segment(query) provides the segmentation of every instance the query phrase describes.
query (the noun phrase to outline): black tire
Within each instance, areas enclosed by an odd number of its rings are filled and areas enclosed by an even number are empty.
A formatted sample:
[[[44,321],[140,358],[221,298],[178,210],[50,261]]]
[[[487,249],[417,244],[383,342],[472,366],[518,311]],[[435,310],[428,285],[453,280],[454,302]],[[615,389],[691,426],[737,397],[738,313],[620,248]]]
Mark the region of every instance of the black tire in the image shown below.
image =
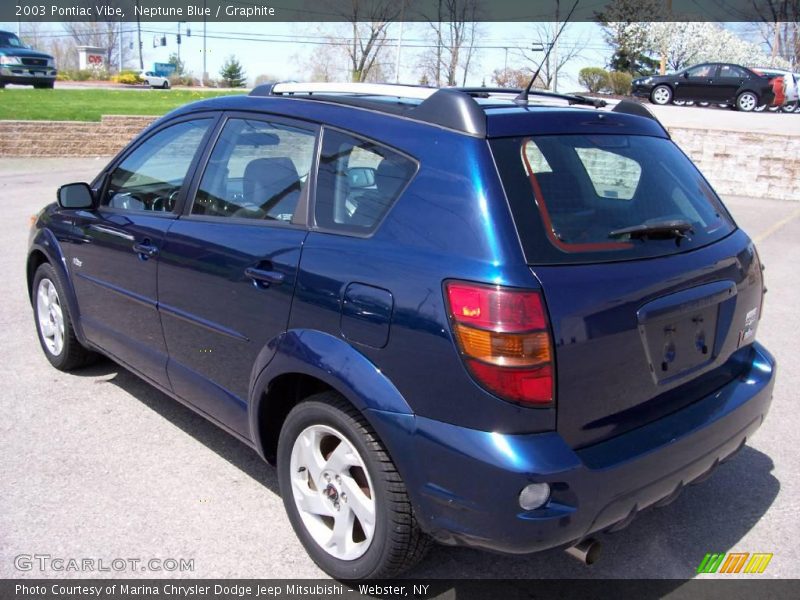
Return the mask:
[[[744,112],[751,112],[759,109],[759,100],[756,94],[749,91],[742,92],[737,98],[735,105],[737,110]],[[767,108],[765,104],[763,108]]]
[[[45,83],[35,84],[34,87],[36,89],[53,89],[54,87],[54,82],[49,82]]]
[[[657,86],[651,91],[650,98],[651,103],[659,105],[669,105],[673,100],[673,93],[670,87],[662,84]]]
[[[165,89],[165,90],[170,88],[170,85],[168,81],[164,81],[161,87],[163,88],[161,89]]]
[[[285,420],[280,434],[277,456],[278,476],[283,503],[296,534],[310,556],[319,567],[334,578],[352,580],[393,577],[409,569],[423,557],[431,543],[430,538],[421,531],[415,518],[405,485],[380,440],[358,410],[334,392],[324,392],[310,397],[293,408]],[[313,426],[330,428],[347,440],[357,452],[365,467],[374,492],[375,524],[372,539],[363,555],[352,560],[342,560],[332,555],[315,540],[304,523],[296,503],[292,483],[291,461],[293,448],[298,437],[308,428]]]
[[[75,335],[63,285],[57,273],[49,263],[44,263],[38,267],[33,280],[32,300],[35,324],[41,347],[46,357],[54,368],[64,371],[68,371],[91,364],[98,358],[97,354],[83,347]],[[42,329],[37,298],[41,284],[45,280],[51,282],[56,291],[63,320],[63,343],[61,349],[57,353],[49,348]]]
[[[798,111],[797,110],[800,105],[797,100],[793,102],[791,102],[784,104],[781,108],[781,110],[786,113],[790,113]]]

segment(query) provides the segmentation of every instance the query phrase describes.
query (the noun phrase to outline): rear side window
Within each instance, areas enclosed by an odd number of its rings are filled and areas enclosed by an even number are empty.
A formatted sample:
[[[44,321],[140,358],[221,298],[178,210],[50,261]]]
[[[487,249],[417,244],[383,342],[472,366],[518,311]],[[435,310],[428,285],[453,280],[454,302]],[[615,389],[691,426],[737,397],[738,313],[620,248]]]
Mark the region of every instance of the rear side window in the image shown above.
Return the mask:
[[[322,228],[347,233],[366,234],[374,230],[416,172],[416,162],[379,144],[331,129],[325,129],[320,157],[314,213],[316,225]]]
[[[529,262],[537,264],[599,262],[668,255],[697,248],[722,238],[734,230],[734,225],[719,199],[692,163],[667,139],[643,136],[611,135],[554,135],[491,140],[491,145]],[[682,236],[659,230],[666,223],[680,223]],[[641,233],[649,227],[652,233]]]
[[[316,136],[315,132],[282,123],[234,118],[227,121],[210,157],[191,209],[193,215],[291,222],[306,184],[313,159]]]

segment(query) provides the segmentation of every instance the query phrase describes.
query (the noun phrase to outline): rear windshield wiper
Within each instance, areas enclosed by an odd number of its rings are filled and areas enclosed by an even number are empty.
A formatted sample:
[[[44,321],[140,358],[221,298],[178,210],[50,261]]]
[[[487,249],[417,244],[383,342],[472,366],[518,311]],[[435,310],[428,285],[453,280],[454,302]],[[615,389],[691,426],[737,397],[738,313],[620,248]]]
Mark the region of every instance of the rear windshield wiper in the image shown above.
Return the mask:
[[[682,239],[687,238],[686,233],[692,231],[692,226],[690,222],[683,220],[666,220],[662,221],[653,221],[611,231],[608,235],[611,238],[617,238],[628,236],[632,239],[664,239],[675,238],[678,242]]]

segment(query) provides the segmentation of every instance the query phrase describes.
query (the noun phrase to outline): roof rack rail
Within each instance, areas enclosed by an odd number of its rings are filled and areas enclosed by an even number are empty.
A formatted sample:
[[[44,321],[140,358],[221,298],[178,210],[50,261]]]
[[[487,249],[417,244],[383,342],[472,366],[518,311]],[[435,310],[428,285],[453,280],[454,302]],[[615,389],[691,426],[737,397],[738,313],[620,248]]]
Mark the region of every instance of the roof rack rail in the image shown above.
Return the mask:
[[[285,95],[340,94],[384,96],[425,100],[439,89],[433,87],[392,84],[359,83],[349,82],[342,83],[326,82],[296,83],[280,83],[264,84],[253,89],[249,95],[254,96]]]
[[[586,97],[578,94],[563,94],[541,90],[530,90],[527,95],[531,96],[548,97],[557,99],[566,100],[570,105],[577,104],[593,106],[596,108],[606,107],[607,103],[604,99]],[[494,88],[472,87],[460,87],[452,88],[463,92],[473,97],[486,98],[496,95],[506,94],[511,95],[519,95],[524,90],[515,88]]]
[[[478,104],[468,95],[454,88],[441,88],[396,84],[346,83],[270,83],[258,86],[250,92],[249,96],[285,96],[324,100],[337,98],[344,102],[343,96],[350,96],[346,103],[372,109],[378,107],[374,101],[370,102],[370,96],[378,96],[405,99],[422,100],[419,104],[409,106],[404,115],[415,120],[422,121],[471,135],[482,137],[486,136],[486,115]]]

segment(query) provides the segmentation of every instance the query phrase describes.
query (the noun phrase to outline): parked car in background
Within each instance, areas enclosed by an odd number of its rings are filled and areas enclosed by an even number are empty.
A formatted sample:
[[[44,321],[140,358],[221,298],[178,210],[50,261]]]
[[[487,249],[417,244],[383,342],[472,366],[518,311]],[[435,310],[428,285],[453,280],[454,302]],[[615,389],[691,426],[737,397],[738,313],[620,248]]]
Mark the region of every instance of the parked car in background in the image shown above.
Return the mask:
[[[154,123],[107,165],[91,183],[65,184],[32,224],[26,265],[28,292],[43,353],[55,369],[75,369],[102,352],[229,432],[277,465],[281,496],[295,533],[315,562],[332,577],[348,579],[395,576],[419,560],[432,540],[518,555],[561,546],[591,563],[599,546],[592,533],[626,526],[643,508],[667,504],[742,448],[770,409],[775,361],[756,339],[764,295],[762,268],[753,241],[736,224],[710,185],[651,113],[638,103],[624,100],[610,108],[601,100],[536,91],[425,87],[350,83],[260,85],[247,96],[224,96],[183,106]],[[99,416],[91,429],[122,425]],[[686,528],[699,516],[674,512]]]
[[[776,98],[769,110],[775,111],[782,110],[785,112],[795,112],[798,108],[799,104],[798,87],[798,75],[786,70],[778,69],[770,67],[754,67],[752,70],[757,73],[770,78],[772,83]],[[761,105],[758,109],[768,108],[764,105]]]
[[[0,89],[8,84],[23,85],[31,85],[37,88],[53,88],[57,73],[54,58],[50,55],[33,49],[26,45],[13,33],[0,30]]]
[[[775,95],[770,79],[742,66],[728,63],[703,63],[672,74],[638,78],[632,82],[632,95],[645,97],[655,104],[664,105],[679,101],[708,102],[718,104],[724,103],[746,112],[754,111],[759,105],[768,105],[773,102]]]
[[[151,71],[140,71],[140,78],[146,82],[151,88],[169,89],[170,87],[169,79],[166,77],[157,74]]]

